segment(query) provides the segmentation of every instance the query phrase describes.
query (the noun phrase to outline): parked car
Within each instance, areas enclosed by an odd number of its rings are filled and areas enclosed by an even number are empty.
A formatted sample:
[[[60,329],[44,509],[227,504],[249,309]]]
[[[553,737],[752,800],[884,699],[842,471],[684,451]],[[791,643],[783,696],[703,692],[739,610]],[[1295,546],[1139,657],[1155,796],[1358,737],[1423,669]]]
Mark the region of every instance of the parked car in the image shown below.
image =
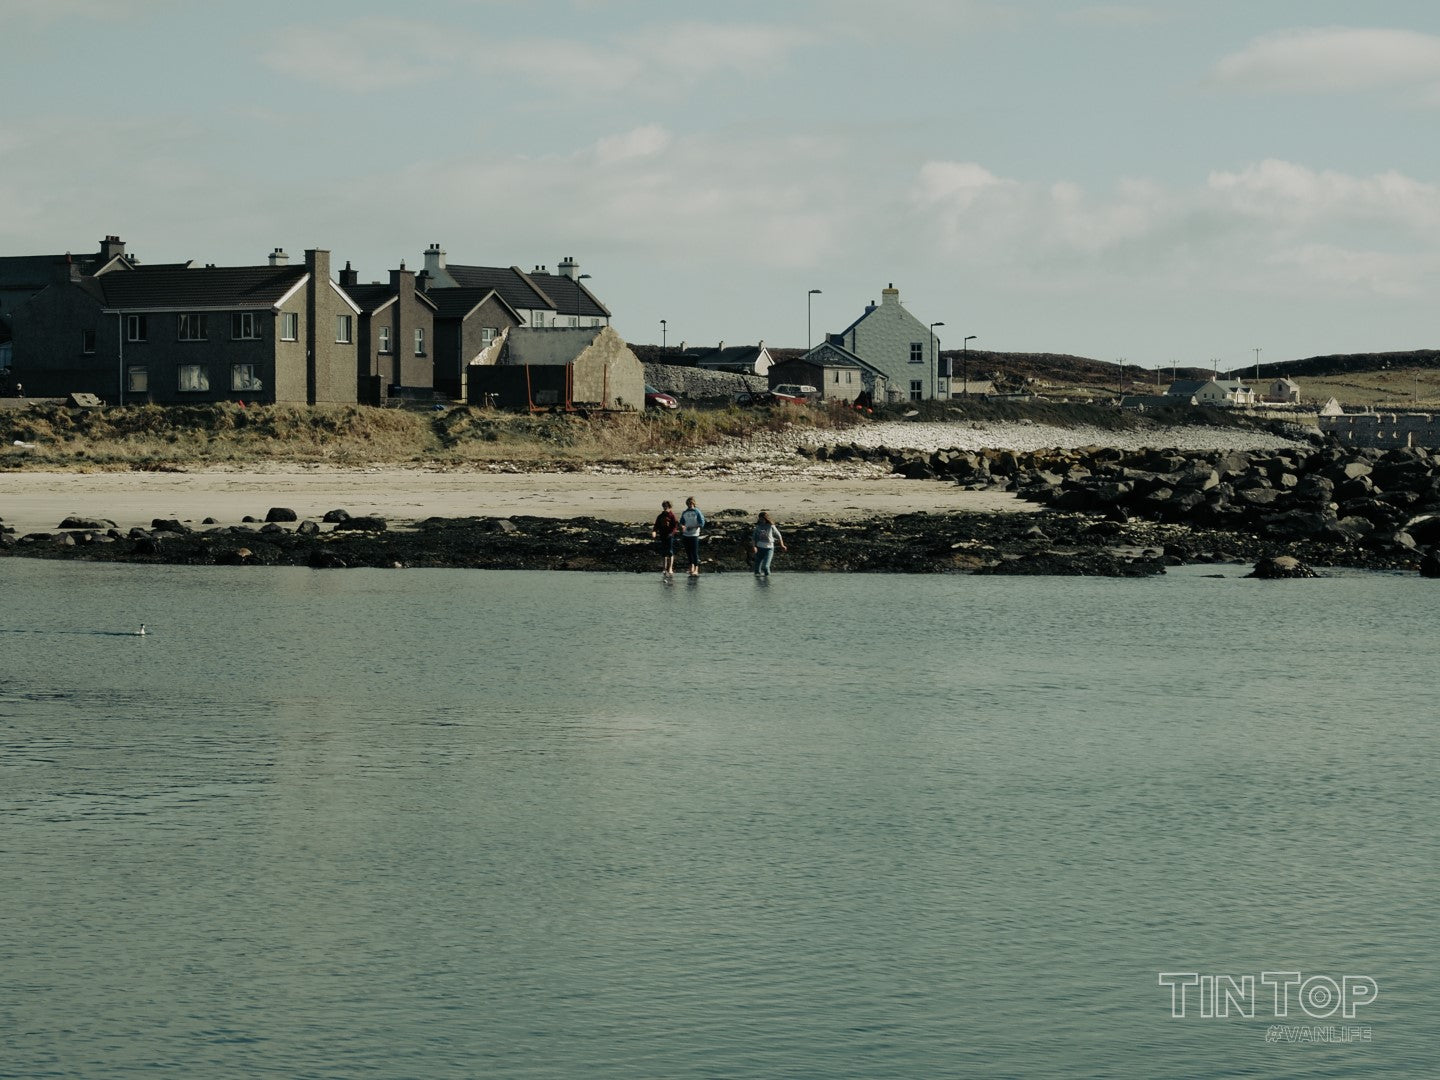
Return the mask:
[[[656,408],[670,410],[678,410],[679,404],[678,400],[669,394],[659,390],[649,385],[645,385],[645,402],[647,408]]]

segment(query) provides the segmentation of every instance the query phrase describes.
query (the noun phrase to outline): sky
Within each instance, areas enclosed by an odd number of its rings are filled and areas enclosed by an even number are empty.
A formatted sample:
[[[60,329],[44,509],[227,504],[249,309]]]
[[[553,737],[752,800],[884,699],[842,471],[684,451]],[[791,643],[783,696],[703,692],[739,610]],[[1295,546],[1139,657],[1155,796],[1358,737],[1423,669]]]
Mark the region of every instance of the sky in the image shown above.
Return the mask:
[[[451,263],[550,268],[571,255],[630,342],[668,345],[760,342],[794,348],[848,326],[892,282],[909,312],[935,329],[945,347],[1073,354],[1152,367],[1269,362],[1330,353],[1440,347],[1440,4],[1407,0],[1184,0],[1108,4],[1061,0],[726,0],[439,0],[407,5],[350,0],[0,0],[0,255],[90,251],[112,233],[143,261],[260,265],[272,249],[325,248],[369,282],[439,243]]]

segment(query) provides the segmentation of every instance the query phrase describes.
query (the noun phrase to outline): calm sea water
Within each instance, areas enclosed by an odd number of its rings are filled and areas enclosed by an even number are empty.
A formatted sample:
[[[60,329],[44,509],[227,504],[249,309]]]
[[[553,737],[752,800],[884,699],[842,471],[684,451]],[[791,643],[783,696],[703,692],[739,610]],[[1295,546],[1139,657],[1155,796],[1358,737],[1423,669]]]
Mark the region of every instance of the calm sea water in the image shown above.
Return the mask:
[[[534,573],[143,568],[0,559],[0,1077],[1305,1077],[1434,1075],[1440,794],[1433,671],[1440,616],[1436,583],[1364,573],[1273,585],[1186,571],[1144,581],[776,574],[767,588],[739,574],[665,588],[654,577]],[[1263,987],[1252,1018],[1204,1016],[1194,986],[1179,1018],[1160,972],[1259,978],[1272,971],[1374,979],[1380,995],[1351,1018],[1307,1015],[1292,987],[1283,1020]]]

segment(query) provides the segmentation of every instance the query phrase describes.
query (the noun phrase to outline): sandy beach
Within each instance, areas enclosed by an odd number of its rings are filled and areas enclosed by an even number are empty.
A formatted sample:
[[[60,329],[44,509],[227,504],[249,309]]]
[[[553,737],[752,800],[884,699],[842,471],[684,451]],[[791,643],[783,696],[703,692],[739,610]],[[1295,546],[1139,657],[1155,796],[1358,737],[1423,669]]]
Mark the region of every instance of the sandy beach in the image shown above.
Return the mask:
[[[679,461],[656,462],[653,472],[594,466],[586,471],[518,472],[497,466],[454,469],[383,467],[349,469],[312,465],[276,465],[177,472],[0,472],[0,519],[19,533],[54,530],[67,515],[113,520],[121,527],[148,526],[153,518],[174,518],[197,525],[210,517],[222,524],[237,524],[246,516],[262,519],[271,507],[289,507],[303,520],[340,507],[353,515],[379,515],[396,524],[434,517],[495,516],[586,517],[639,524],[653,519],[663,498],[679,504],[692,494],[706,512],[771,510],[779,521],[798,522],[918,512],[1030,512],[1036,507],[1003,492],[965,490],[946,482],[906,480],[878,464],[817,462],[795,452],[801,444],[832,441],[916,449],[1005,447],[1018,450],[1102,443],[1131,449],[1156,445],[1200,449],[1254,449],[1291,443],[1268,433],[1194,427],[1146,433],[1120,433],[1025,424],[882,423],[838,433],[791,429],[696,452]]]
[[[158,516],[197,524],[209,517],[223,524],[237,524],[247,515],[262,519],[271,507],[286,506],[313,520],[339,507],[354,515],[375,514],[398,524],[430,517],[497,516],[590,517],[623,522],[651,521],[666,497],[678,505],[692,493],[706,511],[772,509],[778,520],[797,521],[922,511],[1027,511],[1033,507],[1007,494],[965,491],[952,484],[912,481],[892,476],[845,479],[802,476],[756,480],[738,477],[678,478],[662,474],[441,472],[390,468],[357,470],[315,468],[171,473],[66,473],[24,472],[0,474],[0,519],[20,533],[53,530],[69,515],[112,520],[122,527],[147,526]]]

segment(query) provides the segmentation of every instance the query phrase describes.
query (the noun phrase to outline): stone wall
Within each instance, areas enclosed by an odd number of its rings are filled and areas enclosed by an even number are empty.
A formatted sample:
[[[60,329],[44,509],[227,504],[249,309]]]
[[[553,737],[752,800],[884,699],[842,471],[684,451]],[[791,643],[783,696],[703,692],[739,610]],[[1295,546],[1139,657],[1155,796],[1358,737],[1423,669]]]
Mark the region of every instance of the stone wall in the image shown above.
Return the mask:
[[[1334,435],[1340,442],[1347,445],[1385,449],[1399,447],[1440,447],[1440,417],[1430,413],[1366,413],[1335,416],[1319,416],[1319,423],[1322,433]]]
[[[644,363],[644,382],[660,391],[671,394],[681,400],[697,400],[713,398],[727,398],[741,392],[768,389],[766,377],[708,371],[686,366],[652,363]]]

